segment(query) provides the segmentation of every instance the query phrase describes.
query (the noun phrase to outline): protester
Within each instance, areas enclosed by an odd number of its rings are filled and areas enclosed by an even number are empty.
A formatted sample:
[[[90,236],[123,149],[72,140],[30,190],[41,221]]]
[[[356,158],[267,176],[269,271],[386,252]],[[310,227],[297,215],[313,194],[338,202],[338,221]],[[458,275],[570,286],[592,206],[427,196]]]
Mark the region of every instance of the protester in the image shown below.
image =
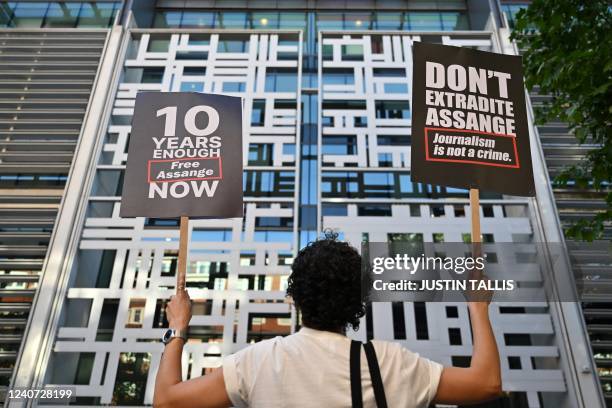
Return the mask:
[[[224,358],[222,367],[205,376],[185,381],[181,379],[181,356],[186,332],[191,316],[190,296],[183,290],[172,298],[167,307],[169,327],[179,334],[167,339],[155,384],[154,406],[159,407],[293,407],[428,407],[431,403],[452,404],[476,403],[497,397],[501,392],[501,377],[499,356],[488,313],[489,302],[468,302],[473,336],[473,352],[470,367],[446,367],[418,355],[393,342],[373,340],[373,353],[364,352],[346,336],[347,328],[358,329],[361,317],[365,315],[365,299],[361,290],[361,257],[355,248],[330,236],[311,243],[300,251],[293,263],[287,291],[301,316],[302,328],[294,334],[262,341]],[[359,355],[367,357],[354,364]]]

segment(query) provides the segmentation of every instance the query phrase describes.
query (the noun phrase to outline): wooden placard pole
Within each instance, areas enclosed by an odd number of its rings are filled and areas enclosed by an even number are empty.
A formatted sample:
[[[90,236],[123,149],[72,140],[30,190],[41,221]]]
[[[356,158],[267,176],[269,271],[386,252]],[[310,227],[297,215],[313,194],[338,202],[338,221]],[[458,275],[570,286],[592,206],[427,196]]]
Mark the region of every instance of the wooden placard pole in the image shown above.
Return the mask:
[[[482,256],[481,234],[480,213],[479,190],[471,188],[469,192],[470,200],[471,224],[471,232],[472,252],[472,256],[475,258]],[[482,271],[476,275],[480,278],[482,278]]]
[[[176,279],[177,283],[176,288],[177,293],[185,289],[186,287],[186,272],[188,252],[189,224],[189,216],[180,216],[180,231],[179,244],[178,261]]]
[[[470,203],[471,217],[471,243],[481,243],[481,235],[480,214],[479,191],[478,189],[473,189],[473,188],[469,190]]]

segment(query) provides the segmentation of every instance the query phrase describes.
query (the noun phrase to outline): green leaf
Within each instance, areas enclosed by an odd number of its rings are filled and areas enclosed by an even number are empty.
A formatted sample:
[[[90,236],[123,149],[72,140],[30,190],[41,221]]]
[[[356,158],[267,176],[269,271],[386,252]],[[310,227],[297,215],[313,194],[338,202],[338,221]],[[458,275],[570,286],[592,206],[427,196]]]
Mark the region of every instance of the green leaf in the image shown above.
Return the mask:
[[[542,107],[535,109],[536,124],[543,124],[554,119],[565,122],[580,144],[588,143],[597,145],[580,159],[579,165],[564,169],[554,181],[556,186],[568,186],[571,181],[581,188],[592,189],[605,193],[605,208],[590,219],[583,219],[570,225],[565,229],[567,236],[575,239],[592,240],[603,236],[606,227],[612,225],[612,125],[612,79],[610,73],[612,69],[612,12],[607,0],[533,0],[527,8],[517,13],[515,28],[512,36],[524,51],[523,60],[527,88],[539,87],[541,93],[552,95],[552,99]]]

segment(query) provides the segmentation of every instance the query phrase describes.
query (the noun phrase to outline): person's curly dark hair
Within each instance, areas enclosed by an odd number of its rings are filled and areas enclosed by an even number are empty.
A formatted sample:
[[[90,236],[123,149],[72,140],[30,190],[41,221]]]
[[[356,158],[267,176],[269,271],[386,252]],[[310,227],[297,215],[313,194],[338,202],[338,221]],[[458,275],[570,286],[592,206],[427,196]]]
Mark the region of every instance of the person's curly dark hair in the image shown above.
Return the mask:
[[[349,326],[357,330],[359,326],[359,319],[365,315],[365,300],[362,295],[361,284],[361,257],[357,250],[345,242],[338,241],[335,234],[326,233],[324,238],[310,243],[299,252],[292,265],[292,272],[288,280],[287,295],[292,297],[295,304],[302,317],[303,324],[309,328],[328,331],[343,331]]]

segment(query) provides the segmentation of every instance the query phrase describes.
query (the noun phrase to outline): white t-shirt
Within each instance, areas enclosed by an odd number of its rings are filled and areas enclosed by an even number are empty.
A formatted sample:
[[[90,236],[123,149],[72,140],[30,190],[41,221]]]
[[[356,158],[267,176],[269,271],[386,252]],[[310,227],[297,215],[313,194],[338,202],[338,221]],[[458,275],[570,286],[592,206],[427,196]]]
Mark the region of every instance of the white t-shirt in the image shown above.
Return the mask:
[[[351,407],[350,374],[350,338],[340,334],[310,329],[303,327],[299,332],[285,337],[277,337],[257,343],[223,359],[223,374],[227,393],[235,407]],[[378,360],[388,406],[407,408],[427,407],[435,396],[443,366],[413,353],[396,343],[374,340],[373,343]],[[361,353],[361,371],[364,408],[376,406],[366,357],[362,346]]]

